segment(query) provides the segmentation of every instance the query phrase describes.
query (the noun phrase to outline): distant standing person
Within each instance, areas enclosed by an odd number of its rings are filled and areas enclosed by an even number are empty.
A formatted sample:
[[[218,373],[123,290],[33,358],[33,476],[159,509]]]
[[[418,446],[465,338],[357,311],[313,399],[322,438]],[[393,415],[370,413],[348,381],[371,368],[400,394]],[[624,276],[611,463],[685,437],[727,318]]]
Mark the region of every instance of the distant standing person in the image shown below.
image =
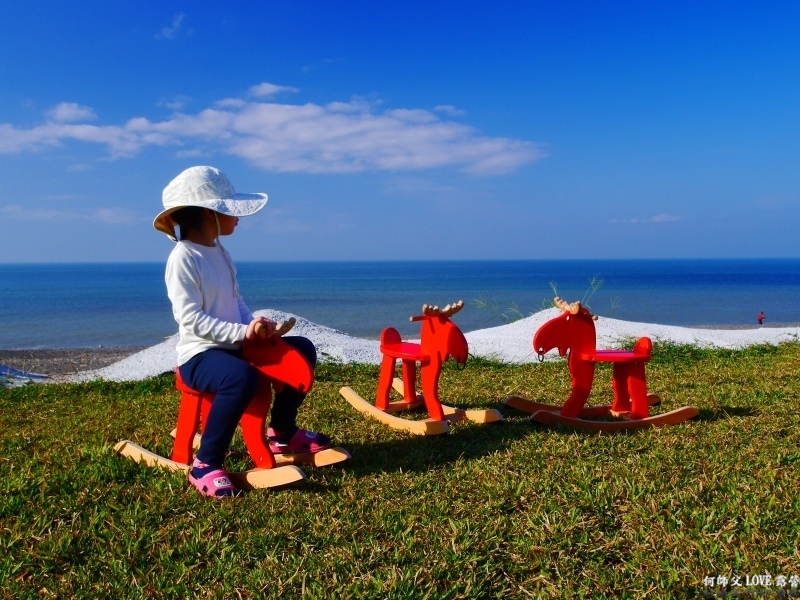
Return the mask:
[[[757,317],[759,325],[763,325],[763,323],[765,316],[763,312],[759,312],[758,316]]]

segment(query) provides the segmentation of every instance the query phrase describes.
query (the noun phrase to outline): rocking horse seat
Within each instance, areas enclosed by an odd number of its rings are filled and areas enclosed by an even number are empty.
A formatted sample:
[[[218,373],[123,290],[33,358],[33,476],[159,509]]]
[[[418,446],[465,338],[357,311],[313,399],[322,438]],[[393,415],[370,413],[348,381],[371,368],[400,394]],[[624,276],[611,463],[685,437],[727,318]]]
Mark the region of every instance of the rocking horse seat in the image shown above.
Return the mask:
[[[421,344],[417,343],[399,341],[401,342],[395,342],[381,343],[380,350],[383,355],[397,359],[405,360],[424,361],[429,357],[422,352]]]
[[[652,347],[652,342],[648,337],[643,337],[638,339],[634,346],[633,350],[615,350],[611,349],[599,350],[595,349],[592,342],[588,349],[585,347],[578,353],[581,360],[594,363],[640,363],[649,361],[651,359]]]

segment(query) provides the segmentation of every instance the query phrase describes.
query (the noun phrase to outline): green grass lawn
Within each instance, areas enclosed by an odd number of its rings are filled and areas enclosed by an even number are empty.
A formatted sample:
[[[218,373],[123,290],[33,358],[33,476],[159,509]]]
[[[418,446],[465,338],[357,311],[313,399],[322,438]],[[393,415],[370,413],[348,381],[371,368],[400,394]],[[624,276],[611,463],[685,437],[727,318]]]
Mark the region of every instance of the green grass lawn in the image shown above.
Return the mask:
[[[800,575],[800,430],[798,412],[800,343],[735,351],[707,351],[690,347],[657,345],[648,368],[648,386],[665,400],[658,412],[692,404],[701,411],[698,419],[672,427],[608,435],[534,426],[524,414],[502,408],[507,420],[492,426],[456,422],[449,437],[421,438],[387,428],[355,411],[337,392],[345,384],[371,399],[377,386],[377,366],[319,365],[315,386],[301,412],[300,425],[328,433],[354,457],[344,468],[306,469],[307,481],[289,489],[253,491],[234,501],[214,502],[191,489],[184,475],[141,466],[114,454],[114,443],[126,438],[169,456],[178,400],[171,374],[142,382],[39,385],[0,389],[0,585],[1,598],[237,598],[288,597],[335,598],[460,598],[703,597],[705,577],[785,576]],[[463,372],[448,366],[441,377],[441,398],[464,408],[498,407],[509,393],[560,405],[569,393],[569,374],[563,361],[510,366],[471,358]],[[611,401],[610,367],[600,365],[590,404]],[[241,438],[237,433],[227,467],[238,470],[250,467]]]

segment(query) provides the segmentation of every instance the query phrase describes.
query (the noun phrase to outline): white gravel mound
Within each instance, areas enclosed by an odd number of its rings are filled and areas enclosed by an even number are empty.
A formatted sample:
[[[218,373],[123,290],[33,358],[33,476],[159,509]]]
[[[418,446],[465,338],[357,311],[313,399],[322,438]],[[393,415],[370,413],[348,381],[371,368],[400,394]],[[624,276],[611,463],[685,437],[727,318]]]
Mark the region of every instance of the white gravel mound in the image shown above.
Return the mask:
[[[596,323],[598,348],[620,348],[625,341],[641,337],[649,337],[654,341],[696,345],[700,347],[738,349],[753,345],[768,344],[772,345],[800,339],[800,327],[773,328],[769,327],[742,329],[702,329],[632,322],[600,317]],[[532,335],[544,322],[559,315],[559,309],[551,308],[506,325],[465,333],[472,355],[514,363],[524,363],[538,360],[532,348]],[[340,331],[316,324],[296,315],[272,310],[262,310],[255,313],[280,322],[294,315],[298,322],[289,335],[299,335],[309,338],[315,345],[321,362],[380,364],[379,341],[353,337]],[[160,344],[143,350],[105,368],[65,376],[64,381],[77,382],[101,379],[112,381],[134,381],[146,379],[173,370],[176,363],[176,346],[178,339],[177,334]],[[554,351],[548,354],[549,359],[557,356]]]

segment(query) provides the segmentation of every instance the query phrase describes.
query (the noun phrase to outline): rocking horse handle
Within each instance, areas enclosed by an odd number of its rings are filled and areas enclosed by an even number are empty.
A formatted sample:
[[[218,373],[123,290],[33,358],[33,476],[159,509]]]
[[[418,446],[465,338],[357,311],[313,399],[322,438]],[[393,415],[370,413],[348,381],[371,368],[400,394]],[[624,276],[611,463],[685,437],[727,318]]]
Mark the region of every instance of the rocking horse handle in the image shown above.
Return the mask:
[[[289,332],[293,328],[296,323],[296,317],[291,317],[287,320],[276,324],[275,330],[273,333],[274,336],[282,336]],[[255,325],[255,332],[257,336],[263,339],[267,339],[267,330],[260,322]]]

